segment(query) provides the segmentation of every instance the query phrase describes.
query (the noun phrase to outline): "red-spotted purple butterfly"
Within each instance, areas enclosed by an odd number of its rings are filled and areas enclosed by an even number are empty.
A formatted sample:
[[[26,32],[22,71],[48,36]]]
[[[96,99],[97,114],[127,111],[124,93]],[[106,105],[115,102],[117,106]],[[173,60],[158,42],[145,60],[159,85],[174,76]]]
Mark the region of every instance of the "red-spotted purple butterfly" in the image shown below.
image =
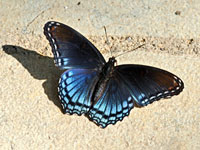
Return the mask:
[[[153,67],[141,65],[136,65],[132,64],[115,66],[116,59],[112,56],[107,63],[101,54],[95,46],[81,34],[70,27],[61,23],[51,21],[46,23],[44,27],[44,33],[51,45],[54,56],[55,65],[62,69],[67,69],[61,76],[59,82],[58,91],[60,100],[63,107],[64,113],[81,115],[84,114],[91,120],[103,128],[110,124],[114,124],[118,121],[122,121],[125,116],[128,116],[131,110],[135,106],[142,107],[162,98],[167,98],[180,93],[184,89],[184,84],[180,78],[169,72]]]

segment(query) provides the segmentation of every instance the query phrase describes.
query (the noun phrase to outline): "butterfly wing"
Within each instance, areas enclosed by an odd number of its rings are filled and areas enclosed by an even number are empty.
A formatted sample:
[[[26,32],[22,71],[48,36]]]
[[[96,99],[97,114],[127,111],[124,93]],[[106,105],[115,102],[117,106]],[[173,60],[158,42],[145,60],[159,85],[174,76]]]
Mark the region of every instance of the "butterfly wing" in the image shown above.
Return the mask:
[[[153,102],[162,98],[166,98],[170,97],[174,95],[178,95],[183,89],[184,88],[184,84],[182,80],[178,77],[171,73],[154,67],[139,65],[121,65],[116,67],[116,70],[119,75],[123,78],[123,82],[127,85],[129,91],[133,97],[135,101],[138,106],[145,106]]]
[[[110,77],[108,82],[103,94],[96,104],[92,106],[88,113],[89,119],[95,122],[95,123],[103,128],[110,124],[114,124],[118,121],[124,120],[123,119],[124,117],[129,115],[131,109],[134,107],[133,98],[128,91],[127,86],[122,82],[120,77],[116,75],[112,77]]]
[[[62,69],[82,68],[91,69],[95,68],[99,68],[99,66],[103,66],[105,64],[105,60],[101,54],[93,44],[82,35],[81,34],[70,27],[61,23],[50,21],[52,22],[47,22],[44,27],[44,33],[47,38],[49,41],[53,51],[55,64]]]
[[[94,83],[95,85],[98,79],[98,72],[95,71],[90,69],[69,69],[63,73],[60,79],[59,84],[58,91],[60,100],[63,107],[64,113],[73,114],[75,113],[76,114],[80,115],[85,113],[88,112],[91,105],[91,98],[94,88]]]
[[[157,100],[179,94],[183,89],[184,85],[180,78],[166,71],[156,68],[147,66],[137,65],[120,65],[115,68],[114,75],[110,77],[106,87],[103,94],[96,104],[92,106],[88,113],[90,119],[94,121],[98,125],[104,128],[110,124],[114,124],[118,121],[120,121],[126,116],[128,116],[131,110],[134,106],[135,103],[138,106],[145,106]]]

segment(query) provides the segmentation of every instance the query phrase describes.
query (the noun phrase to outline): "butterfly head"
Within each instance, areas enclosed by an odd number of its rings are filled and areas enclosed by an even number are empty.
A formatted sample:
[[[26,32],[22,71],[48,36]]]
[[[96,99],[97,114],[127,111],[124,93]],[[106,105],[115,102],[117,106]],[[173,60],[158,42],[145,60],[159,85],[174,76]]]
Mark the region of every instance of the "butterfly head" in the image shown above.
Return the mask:
[[[114,71],[114,67],[116,62],[117,62],[115,58],[116,57],[112,57],[110,58],[109,58],[108,62],[104,65],[102,73],[105,75],[103,76],[112,76],[112,74]]]
[[[110,57],[112,58],[109,58],[108,64],[112,65],[113,67],[117,62],[115,58],[116,57]]]

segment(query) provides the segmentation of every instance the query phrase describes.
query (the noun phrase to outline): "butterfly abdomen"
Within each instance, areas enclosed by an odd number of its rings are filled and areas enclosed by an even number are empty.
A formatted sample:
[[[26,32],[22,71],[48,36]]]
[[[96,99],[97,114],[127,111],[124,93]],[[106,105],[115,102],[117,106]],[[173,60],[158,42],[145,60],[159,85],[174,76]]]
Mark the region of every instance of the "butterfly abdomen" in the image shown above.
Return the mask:
[[[97,102],[102,96],[104,92],[109,79],[108,77],[102,76],[100,74],[100,78],[95,87],[94,92],[92,98],[92,105],[95,105]]]

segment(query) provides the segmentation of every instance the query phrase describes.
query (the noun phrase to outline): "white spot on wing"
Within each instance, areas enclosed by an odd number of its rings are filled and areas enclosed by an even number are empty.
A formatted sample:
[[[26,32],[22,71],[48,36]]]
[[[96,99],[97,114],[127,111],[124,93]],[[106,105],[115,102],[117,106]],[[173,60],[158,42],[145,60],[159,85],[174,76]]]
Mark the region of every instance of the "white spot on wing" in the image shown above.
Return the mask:
[[[59,53],[60,52],[56,51],[56,56],[59,57]]]
[[[164,94],[170,93],[169,92],[169,91],[165,91]]]
[[[52,37],[52,41],[55,45],[55,41]]]
[[[51,35],[52,34],[48,33],[49,37],[51,37]]]
[[[157,95],[158,97],[162,95],[162,93],[158,93]]]
[[[57,45],[55,43],[54,46],[55,50],[57,50]]]
[[[59,85],[61,82],[61,77],[59,80]]]
[[[175,79],[177,80],[177,77],[175,75],[174,78]]]
[[[150,100],[154,99],[156,96],[152,96],[151,98],[150,96]]]

